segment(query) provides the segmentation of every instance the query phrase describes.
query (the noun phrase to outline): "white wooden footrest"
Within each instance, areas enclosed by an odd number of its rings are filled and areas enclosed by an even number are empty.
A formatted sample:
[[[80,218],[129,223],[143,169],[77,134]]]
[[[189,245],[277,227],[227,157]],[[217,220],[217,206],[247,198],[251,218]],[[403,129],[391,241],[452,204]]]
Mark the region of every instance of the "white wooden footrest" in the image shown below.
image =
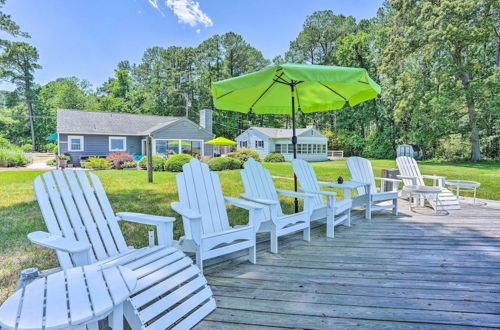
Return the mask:
[[[171,247],[159,249],[155,247],[141,249],[125,256],[123,266],[132,269],[138,276],[137,288],[125,305],[125,315],[132,328],[159,329],[166,329],[175,328],[186,329],[196,324],[216,308],[212,292],[199,268],[193,264],[192,260],[179,250]]]

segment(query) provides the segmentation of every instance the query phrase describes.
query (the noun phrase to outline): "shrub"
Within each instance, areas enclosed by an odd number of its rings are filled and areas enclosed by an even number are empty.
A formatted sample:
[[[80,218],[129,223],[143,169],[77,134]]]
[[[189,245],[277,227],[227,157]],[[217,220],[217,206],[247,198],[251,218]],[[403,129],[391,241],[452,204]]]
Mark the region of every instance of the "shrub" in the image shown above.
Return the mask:
[[[264,162],[273,162],[271,163],[285,162],[285,160],[284,156],[280,153],[271,153],[267,154],[264,160]]]
[[[27,153],[33,152],[32,151],[32,145],[30,144],[23,144],[20,148],[22,152]]]
[[[23,166],[27,165],[28,161],[26,157],[17,153],[18,152],[8,149],[0,149],[0,167],[12,167]]]
[[[191,155],[185,154],[178,154],[170,157],[165,161],[165,169],[166,171],[177,172],[182,172],[182,166],[187,163],[193,158]]]
[[[152,158],[152,163],[153,171],[164,171],[164,166],[165,162],[164,158],[159,155],[153,155]],[[139,162],[139,166],[143,169],[147,169],[147,156],[144,156]]]
[[[46,165],[49,166],[55,166],[56,164],[56,160],[54,159],[49,159],[48,161],[47,159]]]
[[[5,139],[7,138],[0,137],[0,148],[3,149],[10,149],[11,146],[9,140]]]
[[[82,162],[82,166],[92,169],[109,169],[113,167],[113,163],[103,158],[95,157],[89,157],[88,161]]]
[[[121,165],[126,162],[130,162],[135,160],[134,159],[129,153],[122,151],[114,151],[116,152],[111,152],[106,158],[107,161],[112,162],[115,169],[121,169]]]
[[[121,166],[122,169],[128,169],[135,168],[133,169],[137,168],[137,162],[133,161],[127,161],[129,162],[124,162]]]
[[[241,163],[238,159],[231,157],[216,157],[208,161],[208,165],[210,169],[210,170],[215,171],[230,170],[237,169],[241,168]]]
[[[256,161],[260,162],[260,157],[258,152],[252,149],[240,149],[234,153],[234,157],[238,159],[241,163],[242,164],[246,162],[250,157],[254,158]]]
[[[70,156],[66,154],[61,154],[57,156],[57,159],[62,160],[70,161],[68,160],[70,160]]]

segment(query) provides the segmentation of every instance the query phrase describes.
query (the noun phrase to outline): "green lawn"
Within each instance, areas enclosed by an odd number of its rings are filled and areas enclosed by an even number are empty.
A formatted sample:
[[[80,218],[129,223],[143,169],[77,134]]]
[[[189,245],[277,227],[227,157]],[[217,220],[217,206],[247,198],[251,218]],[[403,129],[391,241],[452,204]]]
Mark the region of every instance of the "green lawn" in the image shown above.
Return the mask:
[[[15,171],[0,173],[0,302],[14,291],[20,270],[35,266],[41,269],[45,269],[57,266],[57,262],[53,253],[46,248],[36,247],[27,240],[26,235],[33,230],[46,230],[35,199],[32,187],[33,180],[42,171]],[[146,171],[97,171],[96,174],[101,178],[115,211],[128,211],[175,216],[169,205],[177,199],[175,180],[175,174],[165,172],[155,173],[155,184],[146,184]],[[479,198],[500,200],[500,162],[462,163],[433,163],[423,162],[419,164],[423,173],[441,175],[456,179],[466,179],[482,182],[478,193]],[[335,180],[340,174],[348,180],[349,175],[344,161],[313,163],[319,179],[323,181]],[[221,182],[225,195],[236,196],[243,192],[238,170],[221,172]],[[138,246],[146,244],[148,227],[125,223],[122,227],[129,244]],[[292,177],[292,171],[289,163],[265,164],[274,176]],[[372,164],[378,177],[382,168],[394,168],[396,165],[394,160],[373,160]],[[229,211],[232,224],[243,223],[247,221],[245,212],[231,207]],[[293,189],[293,181],[276,178],[275,183],[280,188]],[[182,225],[179,219],[175,223],[175,238],[182,234]],[[285,212],[291,211],[291,199],[284,199]]]

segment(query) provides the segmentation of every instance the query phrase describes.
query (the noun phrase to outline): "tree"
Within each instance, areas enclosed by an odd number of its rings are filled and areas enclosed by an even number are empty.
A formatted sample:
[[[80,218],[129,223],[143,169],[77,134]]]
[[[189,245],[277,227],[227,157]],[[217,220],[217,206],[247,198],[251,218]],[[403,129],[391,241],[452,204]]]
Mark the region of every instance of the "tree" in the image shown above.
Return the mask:
[[[15,85],[19,94],[22,95],[27,106],[31,135],[32,150],[35,151],[35,131],[33,117],[33,111],[32,102],[34,94],[34,71],[42,67],[37,63],[39,56],[36,48],[24,42],[14,42],[8,44],[4,53],[0,55],[0,76]]]
[[[351,16],[336,15],[330,10],[318,11],[307,17],[302,30],[294,41],[291,42],[289,51],[285,55],[285,59],[290,62],[295,62],[315,64],[323,64],[330,65],[335,64],[335,59],[334,55],[337,39],[338,39],[354,31],[356,26],[355,18]]]
[[[22,37],[29,38],[29,34],[21,31],[19,26],[12,20],[11,16],[3,12],[3,7],[7,0],[0,0],[0,31],[2,31],[13,37],[21,36]],[[0,47],[6,47],[10,42],[4,39],[0,39]]]
[[[428,101],[442,92],[449,95],[441,95],[438,100],[442,103],[443,99],[448,99],[448,105],[453,106],[456,99],[462,100],[466,111],[468,130],[472,147],[471,154],[471,161],[481,160],[480,145],[481,141],[479,123],[480,112],[477,107],[482,97],[487,78],[494,74],[494,67],[496,63],[495,53],[498,45],[495,27],[499,6],[498,1],[490,0],[465,0],[461,1],[447,0],[426,1],[410,0],[393,0],[390,5],[395,9],[394,22],[399,22],[393,25],[393,36],[388,46],[387,52],[394,58],[404,56],[406,60],[412,61],[415,68],[422,72],[422,67],[426,67],[428,74],[423,81],[427,81],[427,91],[433,92],[426,95]],[[444,87],[445,89],[434,89]]]

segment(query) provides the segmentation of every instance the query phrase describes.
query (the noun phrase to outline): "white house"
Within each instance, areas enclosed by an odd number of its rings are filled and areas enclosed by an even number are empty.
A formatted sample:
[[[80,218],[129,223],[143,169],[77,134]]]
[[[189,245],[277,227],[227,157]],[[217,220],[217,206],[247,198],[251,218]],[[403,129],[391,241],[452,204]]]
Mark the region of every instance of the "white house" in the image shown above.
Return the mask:
[[[254,127],[250,127],[236,138],[238,149],[250,148],[257,150],[263,159],[269,153],[275,152],[283,154],[286,160],[289,161],[293,159],[292,134],[292,129]],[[305,128],[300,128],[296,129],[297,141],[297,158],[303,159],[307,161],[323,161],[327,160],[327,143],[328,139],[312,126]]]

